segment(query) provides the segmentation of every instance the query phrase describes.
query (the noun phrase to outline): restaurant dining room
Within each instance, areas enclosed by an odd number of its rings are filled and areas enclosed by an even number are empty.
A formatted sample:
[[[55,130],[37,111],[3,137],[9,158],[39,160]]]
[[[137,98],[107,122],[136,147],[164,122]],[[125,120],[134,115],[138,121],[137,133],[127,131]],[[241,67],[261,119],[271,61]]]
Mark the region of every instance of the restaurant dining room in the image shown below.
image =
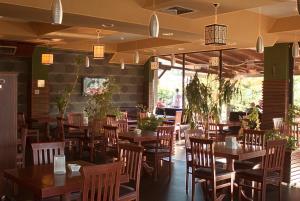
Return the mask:
[[[26,0],[0,0],[0,201],[251,201],[300,201],[300,0],[88,0]]]

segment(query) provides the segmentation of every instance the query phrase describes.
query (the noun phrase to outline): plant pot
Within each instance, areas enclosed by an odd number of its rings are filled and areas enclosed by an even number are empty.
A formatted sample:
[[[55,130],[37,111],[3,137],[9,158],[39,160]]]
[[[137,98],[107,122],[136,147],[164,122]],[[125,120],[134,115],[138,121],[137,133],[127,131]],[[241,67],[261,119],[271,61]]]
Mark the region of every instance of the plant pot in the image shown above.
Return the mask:
[[[296,149],[298,150],[286,150],[285,155],[284,165],[283,176],[283,182],[285,182],[292,186],[293,185],[298,184],[296,183],[300,184],[300,149]]]

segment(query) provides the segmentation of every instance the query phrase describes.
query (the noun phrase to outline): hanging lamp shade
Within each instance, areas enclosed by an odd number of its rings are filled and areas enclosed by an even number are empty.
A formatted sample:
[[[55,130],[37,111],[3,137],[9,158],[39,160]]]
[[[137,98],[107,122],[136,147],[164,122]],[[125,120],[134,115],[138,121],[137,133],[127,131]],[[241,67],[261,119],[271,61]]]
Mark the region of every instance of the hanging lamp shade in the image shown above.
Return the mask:
[[[160,30],[158,16],[157,17],[156,13],[152,13],[154,14],[151,17],[149,26],[149,30],[150,36],[154,38],[158,38],[159,34],[159,28]]]
[[[41,57],[41,63],[44,65],[49,65],[53,64],[53,54],[49,53],[43,53]]]
[[[104,45],[96,44],[98,45],[94,45],[93,48],[93,55],[94,59],[103,59],[104,57]]]
[[[298,58],[299,56],[299,43],[298,42],[294,42],[292,48],[292,55],[294,58]]]
[[[90,61],[88,56],[86,56],[85,59],[85,67],[88,68],[90,67]]]
[[[171,57],[171,66],[175,66],[176,62],[176,59],[174,54],[172,54]]]
[[[62,23],[63,15],[63,9],[62,5],[61,0],[53,0],[52,5],[52,23],[55,24],[60,24]]]
[[[263,53],[264,51],[264,47],[263,40],[262,36],[258,36],[256,44],[256,51],[259,53]]]
[[[140,59],[139,52],[137,51],[135,51],[134,58],[134,62],[135,64],[139,64]]]
[[[125,68],[125,64],[123,59],[121,62],[121,69],[124,70]]]
[[[299,16],[300,14],[300,0],[297,0],[297,9]]]

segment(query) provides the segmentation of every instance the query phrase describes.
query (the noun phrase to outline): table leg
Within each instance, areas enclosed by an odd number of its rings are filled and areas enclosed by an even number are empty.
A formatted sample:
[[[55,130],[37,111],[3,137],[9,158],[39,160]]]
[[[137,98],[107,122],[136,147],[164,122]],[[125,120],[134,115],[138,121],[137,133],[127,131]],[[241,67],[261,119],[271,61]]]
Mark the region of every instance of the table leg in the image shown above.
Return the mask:
[[[230,158],[225,159],[227,160],[227,170],[230,171],[235,171],[234,168],[234,159]]]

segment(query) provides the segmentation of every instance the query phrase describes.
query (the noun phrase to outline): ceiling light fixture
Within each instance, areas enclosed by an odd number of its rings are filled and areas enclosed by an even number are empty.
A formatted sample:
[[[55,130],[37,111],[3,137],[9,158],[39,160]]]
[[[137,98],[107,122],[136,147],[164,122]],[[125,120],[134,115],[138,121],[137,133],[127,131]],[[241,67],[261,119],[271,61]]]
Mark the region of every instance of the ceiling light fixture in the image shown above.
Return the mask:
[[[171,57],[171,66],[175,66],[176,62],[176,59],[174,54],[172,54]]]
[[[209,25],[205,26],[205,45],[226,45],[227,30],[227,26],[225,25],[217,24],[217,9],[218,11],[219,4],[215,3],[216,4],[213,4],[215,11],[215,20],[214,24]]]
[[[300,14],[300,0],[297,0],[297,9],[299,16]]]
[[[63,14],[63,9],[62,5],[61,0],[53,0],[52,5],[52,9],[51,7],[52,13],[52,24],[62,24]]]
[[[41,63],[44,65],[49,65],[53,64],[53,59],[54,61],[53,56],[53,54],[51,53],[43,53],[41,57]]]
[[[85,59],[85,67],[88,68],[90,67],[90,61],[88,56],[86,56]]]
[[[169,37],[174,35],[174,33],[170,32],[166,32],[161,34],[164,36],[169,36]]]
[[[292,55],[294,58],[298,58],[299,56],[299,45],[298,41],[296,41],[293,43],[292,50]]]
[[[100,30],[97,30],[97,44],[93,46],[93,58],[96,59],[103,59],[104,57],[105,48],[103,44],[100,44],[99,39],[100,41]]]
[[[140,51],[136,50],[134,56],[134,62],[135,64],[139,64],[140,59],[139,52]]]
[[[121,69],[124,70],[125,68],[125,64],[123,58],[121,61]]]
[[[114,27],[114,24],[110,23],[105,23],[107,24],[102,24],[102,27],[106,28],[110,28]]]
[[[256,52],[259,53],[263,53],[264,51],[264,46],[263,39],[261,35],[261,29],[260,31],[261,25],[261,17],[260,12],[261,14],[261,8],[259,8],[259,20],[258,27],[259,25],[258,30],[259,34],[258,32],[258,37],[256,43]]]
[[[149,29],[150,37],[154,38],[158,38],[159,36],[159,31],[160,27],[159,26],[159,22],[157,14],[154,12],[156,11],[154,11],[150,19]],[[155,0],[153,2],[153,10],[155,10]]]

